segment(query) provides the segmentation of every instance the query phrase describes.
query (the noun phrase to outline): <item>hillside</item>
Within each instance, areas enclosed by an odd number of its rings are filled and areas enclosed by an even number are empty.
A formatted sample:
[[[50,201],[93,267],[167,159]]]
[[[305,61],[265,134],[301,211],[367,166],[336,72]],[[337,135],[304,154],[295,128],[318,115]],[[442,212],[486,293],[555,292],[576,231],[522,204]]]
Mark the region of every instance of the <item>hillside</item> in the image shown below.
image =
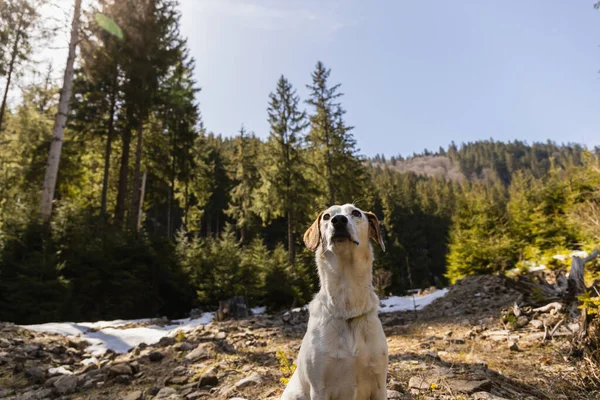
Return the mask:
[[[490,181],[499,178],[504,184],[509,184],[513,174],[519,171],[529,172],[537,178],[542,178],[547,175],[551,167],[566,168],[581,165],[584,148],[577,144],[567,144],[559,145],[552,142],[528,144],[522,141],[502,142],[491,140],[464,143],[458,146],[453,143],[449,145],[447,149],[441,148],[436,152],[425,151],[420,154],[415,154],[409,157],[393,156],[387,159],[379,154],[368,161],[373,167],[386,167],[402,173],[412,172],[418,175],[447,179],[452,181],[461,182],[467,179],[473,181],[477,180]],[[594,149],[598,153],[600,149]]]
[[[293,362],[306,328],[307,314],[299,308],[291,321],[285,323],[280,314],[260,314],[244,320],[220,322],[199,321],[183,326],[149,345],[139,342],[131,348],[120,348],[120,353],[92,350],[83,338],[36,332],[44,329],[57,330],[59,325],[33,328],[4,324],[0,328],[0,398],[5,400],[36,399],[163,399],[276,400],[285,386],[279,380],[290,376],[286,364]],[[388,399],[541,399],[595,399],[598,394],[585,386],[585,364],[570,356],[571,325],[565,324],[548,336],[540,325],[554,326],[564,316],[560,313],[529,310],[516,327],[502,322],[507,309],[516,301],[522,302],[523,295],[503,278],[484,276],[462,280],[416,315],[411,311],[380,313],[388,341],[390,360],[388,374]],[[171,324],[167,321],[115,321],[88,325],[90,329],[123,337],[132,337],[127,332],[138,332]]]

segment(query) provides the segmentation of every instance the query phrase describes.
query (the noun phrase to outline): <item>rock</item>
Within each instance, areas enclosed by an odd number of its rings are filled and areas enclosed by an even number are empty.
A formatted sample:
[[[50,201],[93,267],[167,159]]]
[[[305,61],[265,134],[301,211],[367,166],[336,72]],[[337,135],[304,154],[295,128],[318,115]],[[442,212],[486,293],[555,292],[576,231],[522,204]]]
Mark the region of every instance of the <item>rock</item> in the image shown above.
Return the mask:
[[[262,378],[258,373],[254,372],[251,375],[238,381],[234,386],[238,389],[242,389],[251,386],[256,386],[262,384]]]
[[[129,375],[125,375],[118,375],[114,378],[114,382],[120,384],[127,385],[132,382],[132,377]]]
[[[189,378],[186,376],[176,376],[169,378],[168,381],[171,384],[179,384],[179,385],[187,383],[187,382]]]
[[[42,369],[35,367],[37,368],[32,368],[25,371],[25,376],[29,382],[34,383],[41,383],[45,381],[45,375]]]
[[[130,365],[123,363],[122,364],[118,364],[112,365],[109,369],[109,376],[127,375],[131,375],[133,374],[133,370]]]
[[[193,400],[205,397],[207,393],[204,391],[195,391],[186,395],[185,398],[188,400]]]
[[[90,346],[90,343],[84,340],[77,338],[72,337],[74,338],[69,338],[68,342],[68,346],[82,351],[86,349],[86,348]]]
[[[505,398],[493,395],[487,392],[477,392],[472,395],[472,399],[475,400],[509,400]]]
[[[522,315],[518,317],[516,323],[515,322],[515,327],[518,329],[525,327],[529,322],[528,318],[525,316]]]
[[[532,327],[539,330],[543,329],[544,324],[543,323],[542,321],[537,319],[534,319],[529,322],[529,323]]]
[[[6,389],[0,389],[0,399],[3,398],[5,398],[14,394],[14,390],[12,389],[8,389],[8,388]]]
[[[165,399],[172,395],[176,395],[177,393],[176,389],[169,387],[162,387],[164,388],[160,389],[156,395],[156,399]]]
[[[227,333],[223,331],[219,331],[215,337],[215,340],[223,340],[227,337]]]
[[[163,353],[156,351],[155,352],[151,352],[149,355],[149,358],[151,362],[159,362],[163,360],[165,356]]]
[[[210,343],[205,343],[198,346],[192,351],[185,356],[185,359],[189,361],[195,362],[199,360],[210,358],[212,357],[212,351],[214,350],[214,346]]]
[[[508,347],[511,351],[515,351],[515,352],[519,351],[519,348],[517,343],[513,341],[509,341],[508,343]]]
[[[72,393],[76,390],[77,386],[78,380],[77,376],[71,376],[63,376],[58,378],[53,384],[53,385],[59,395],[64,395]]]
[[[123,400],[141,400],[143,399],[143,395],[142,391],[138,391],[140,390],[129,393],[127,396],[125,396]]]
[[[199,381],[199,386],[202,387],[207,386],[214,387],[212,386],[217,386],[219,382],[218,378],[214,373],[208,372],[202,375]]]
[[[176,339],[172,337],[165,336],[160,339],[156,346],[161,347],[167,347],[175,344],[176,343]]]
[[[11,342],[8,339],[0,338],[0,348],[7,348],[11,346]]]
[[[179,351],[186,351],[186,352],[194,349],[194,345],[188,342],[182,342],[175,348]]]
[[[407,400],[412,398],[410,397],[406,397],[408,396],[404,394],[394,390],[387,390],[387,399],[390,400]]]
[[[432,384],[437,384],[439,379],[435,378],[419,376],[414,376],[410,378],[408,385],[409,388],[414,389],[422,390],[426,390],[430,389]]]
[[[448,386],[454,391],[467,394],[471,394],[475,392],[486,391],[490,391],[492,387],[492,383],[489,379],[477,380],[469,380],[451,379],[447,381]]]
[[[52,377],[52,376],[67,375],[73,375],[73,372],[65,368],[65,366],[59,366],[61,367],[53,368],[49,368],[48,371],[48,375]]]

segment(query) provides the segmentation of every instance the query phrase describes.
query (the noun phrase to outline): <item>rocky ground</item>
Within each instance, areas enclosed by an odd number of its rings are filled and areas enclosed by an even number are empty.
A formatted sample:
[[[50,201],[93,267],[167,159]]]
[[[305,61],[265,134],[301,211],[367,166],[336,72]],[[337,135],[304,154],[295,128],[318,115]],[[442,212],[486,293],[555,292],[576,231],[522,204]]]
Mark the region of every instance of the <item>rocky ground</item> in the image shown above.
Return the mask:
[[[571,357],[571,337],[576,329],[564,316],[557,305],[538,310],[530,307],[511,307],[523,297],[519,292],[508,288],[503,278],[486,276],[466,279],[451,288],[448,294],[415,315],[411,312],[381,314],[388,340],[389,350],[388,399],[599,399],[600,391],[594,392],[588,374],[593,373],[584,361]],[[239,321],[214,322],[150,346],[141,345],[124,354],[109,353],[97,358],[87,354],[85,342],[56,335],[29,331],[10,324],[0,324],[0,399],[125,399],[129,400],[152,399],[279,399],[284,387],[281,380],[290,376],[283,360],[292,361],[297,354],[306,326],[307,314],[300,312],[290,322],[278,315],[262,315]]]

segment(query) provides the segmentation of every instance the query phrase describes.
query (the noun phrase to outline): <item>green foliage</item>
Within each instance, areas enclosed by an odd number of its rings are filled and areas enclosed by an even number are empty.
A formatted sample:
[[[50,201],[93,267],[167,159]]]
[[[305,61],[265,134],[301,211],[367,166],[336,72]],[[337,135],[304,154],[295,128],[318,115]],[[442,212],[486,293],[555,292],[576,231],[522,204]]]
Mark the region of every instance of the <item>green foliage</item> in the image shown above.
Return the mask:
[[[387,253],[374,248],[377,291],[401,294],[409,289],[441,285],[472,274],[493,273],[543,264],[551,268],[565,268],[572,249],[593,250],[600,240],[600,166],[597,154],[576,145],[484,141],[451,146],[407,157],[378,155],[367,161],[359,153],[352,127],[346,124],[340,85],[331,83],[331,71],[320,61],[308,77],[307,113],[301,109],[302,99],[283,75],[268,98],[269,137],[264,141],[242,129],[237,137],[215,135],[203,127],[196,95],[199,90],[194,78],[194,63],[182,34],[177,0],[127,1],[98,0],[82,33],[51,224],[44,226],[37,223],[39,197],[59,89],[52,84],[51,74],[22,87],[18,103],[8,105],[0,136],[0,319],[26,323],[66,319],[73,320],[185,315],[191,307],[211,308],[226,297],[243,296],[252,304],[276,308],[307,303],[319,286],[313,253],[303,247],[302,234],[320,210],[333,203],[353,203],[380,216]],[[20,14],[32,24],[38,20],[33,1],[9,1],[0,10],[0,75],[6,75],[15,25]],[[30,55],[33,24],[27,26],[17,65]],[[140,196],[141,175],[147,175],[143,203]],[[140,209],[142,225],[136,226]]]
[[[593,297],[589,291],[577,297],[581,303],[579,306],[580,309],[586,309],[586,315],[600,315],[600,296],[597,292]]]
[[[447,278],[452,282],[469,275],[493,273],[504,271],[511,267],[516,260],[515,245],[513,239],[508,233],[508,217],[505,210],[505,196],[500,187],[491,188],[480,184],[475,184],[463,188],[463,195],[458,198],[450,237]]]

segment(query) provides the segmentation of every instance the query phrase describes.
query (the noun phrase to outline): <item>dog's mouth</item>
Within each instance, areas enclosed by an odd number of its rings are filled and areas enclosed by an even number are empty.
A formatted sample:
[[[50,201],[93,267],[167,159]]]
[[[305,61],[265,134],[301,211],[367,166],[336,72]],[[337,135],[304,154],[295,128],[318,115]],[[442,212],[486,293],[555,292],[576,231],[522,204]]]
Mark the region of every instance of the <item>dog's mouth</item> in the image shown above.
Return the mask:
[[[346,242],[346,241],[351,242],[358,246],[360,244],[355,240],[353,239],[351,235],[347,232],[336,232],[331,236],[331,241],[335,243]]]

